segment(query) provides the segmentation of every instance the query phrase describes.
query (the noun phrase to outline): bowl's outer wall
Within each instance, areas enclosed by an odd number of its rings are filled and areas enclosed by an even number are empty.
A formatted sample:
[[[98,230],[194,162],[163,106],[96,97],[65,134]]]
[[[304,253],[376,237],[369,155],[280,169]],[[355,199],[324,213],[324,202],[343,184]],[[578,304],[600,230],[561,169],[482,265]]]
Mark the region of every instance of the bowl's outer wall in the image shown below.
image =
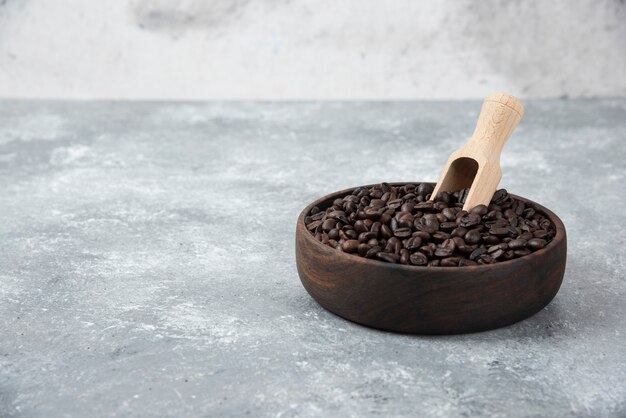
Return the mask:
[[[298,272],[303,285],[315,300],[328,310],[349,320],[372,327],[399,332],[426,334],[447,334],[473,332],[501,327],[524,319],[538,312],[554,298],[562,282],[566,261],[566,238],[564,225],[552,212],[531,201],[521,199],[536,206],[556,224],[557,234],[547,247],[522,258],[487,266],[465,267],[411,267],[369,260],[343,253],[320,243],[306,230],[303,218],[313,204],[300,214],[296,230],[296,260]],[[329,195],[313,203],[319,204],[346,194],[350,189]]]

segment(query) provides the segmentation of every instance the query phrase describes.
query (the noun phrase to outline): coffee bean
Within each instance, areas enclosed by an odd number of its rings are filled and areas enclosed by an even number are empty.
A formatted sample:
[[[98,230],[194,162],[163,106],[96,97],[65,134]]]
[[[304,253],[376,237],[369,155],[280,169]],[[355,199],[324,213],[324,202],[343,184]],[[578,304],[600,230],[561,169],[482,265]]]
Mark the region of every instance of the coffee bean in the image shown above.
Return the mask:
[[[530,249],[524,248],[522,249],[521,249],[513,251],[514,255],[518,257],[520,257],[531,254],[532,252]]]
[[[416,191],[418,195],[420,195],[424,196],[432,193],[434,189],[433,186],[427,183],[422,183],[417,187]]]
[[[415,204],[410,202],[405,202],[407,203],[402,204],[401,209],[402,212],[414,213],[415,209]]]
[[[545,247],[556,235],[556,229],[546,216],[524,202],[511,197],[505,189],[497,190],[489,205],[477,205],[469,213],[461,209],[469,189],[440,193],[432,199],[433,184],[409,184],[397,186],[383,183],[372,187],[361,187],[342,197],[313,208],[304,216],[304,224],[316,240],[340,251],[386,262],[416,265],[441,266],[470,266],[478,264],[489,264],[524,256]]]
[[[322,222],[321,220],[316,220],[318,221],[313,221],[305,226],[308,228],[306,229],[310,230],[314,230],[319,226],[323,223]]]
[[[410,264],[410,254],[408,250],[406,249],[401,249],[400,252],[400,264],[402,264],[406,265]]]
[[[400,258],[399,255],[394,254],[390,253],[380,252],[376,254],[376,256],[379,260],[384,261],[391,263],[398,263]]]
[[[505,227],[493,227],[489,230],[489,234],[497,236],[505,236],[509,235],[510,231]]]
[[[453,229],[450,236],[464,238],[468,231],[466,228],[462,227],[458,227],[454,229]]]
[[[378,253],[382,251],[382,248],[379,246],[372,246],[367,252],[365,256],[367,258],[375,258]]]
[[[471,214],[475,214],[482,217],[488,213],[488,207],[482,204],[480,205],[478,205],[471,209],[470,212]]]
[[[392,237],[387,241],[387,245],[386,246],[385,251],[397,254],[399,253],[401,248],[402,248],[402,244],[400,240],[396,237]]]
[[[536,250],[541,249],[545,247],[547,243],[544,239],[536,238],[532,238],[534,239],[529,240],[527,244],[530,249]]]
[[[360,220],[357,220],[354,224],[354,228],[358,233],[368,232],[368,229],[364,221]]]
[[[386,239],[388,239],[392,237],[393,236],[393,232],[391,230],[387,225],[383,224],[381,226],[380,232],[381,230],[381,236]]]
[[[455,209],[450,208],[446,208],[442,210],[442,213],[448,221],[455,221],[456,219],[456,213]]]
[[[358,235],[358,241],[363,243],[367,242],[372,239],[375,239],[377,235],[372,232],[364,232]]]
[[[420,252],[416,252],[412,254],[411,254],[409,258],[411,264],[419,266],[423,266],[427,264],[428,260],[427,256]]]
[[[472,229],[465,234],[464,239],[466,243],[471,244],[478,244],[481,240],[481,234],[478,229]]]
[[[415,237],[410,238],[407,243],[406,246],[407,249],[412,252],[416,251],[420,247],[422,243],[422,239],[418,236],[413,236]]]
[[[504,189],[498,189],[494,194],[492,198],[492,202],[496,204],[500,204],[505,202],[508,198],[508,192]]]
[[[487,233],[483,233],[485,234],[481,234],[481,241],[485,244],[489,245],[493,245],[499,243],[499,239],[497,236],[491,235]]]
[[[428,212],[433,210],[434,206],[434,202],[430,201],[426,201],[424,202],[418,203],[415,207],[416,210],[421,211]]]
[[[440,223],[440,229],[444,231],[451,231],[458,227],[457,226],[456,222],[442,222],[444,223]]]
[[[438,231],[432,234],[432,240],[439,242],[441,242],[449,238],[450,238],[450,234],[447,233],[442,231]]]
[[[394,235],[399,238],[407,238],[411,236],[412,235],[412,231],[411,228],[399,228],[395,230]]]
[[[469,259],[471,260],[475,260],[480,256],[486,253],[487,251],[487,249],[483,247],[479,247],[470,254]]]
[[[348,253],[352,253],[356,252],[360,243],[356,240],[353,239],[351,240],[344,241],[341,247],[343,251]]]
[[[361,256],[365,256],[370,249],[372,248],[372,246],[367,244],[362,243],[361,245],[360,243],[357,249],[359,255]]]
[[[440,265],[442,266],[449,267],[453,267],[458,266],[462,258],[458,257],[449,257],[441,260]]]
[[[467,228],[470,227],[477,225],[481,222],[481,218],[478,214],[472,213],[462,217],[458,222],[459,226]]]
[[[517,250],[525,247],[527,242],[525,240],[521,239],[514,239],[508,243],[510,249]]]

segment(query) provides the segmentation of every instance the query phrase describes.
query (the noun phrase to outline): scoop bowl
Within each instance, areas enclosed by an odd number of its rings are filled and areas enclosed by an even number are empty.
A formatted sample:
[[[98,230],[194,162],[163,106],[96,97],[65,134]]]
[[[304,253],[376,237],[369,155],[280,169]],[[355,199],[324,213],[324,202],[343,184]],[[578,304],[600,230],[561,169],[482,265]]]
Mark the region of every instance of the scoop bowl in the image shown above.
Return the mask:
[[[325,210],[336,199],[351,193],[355,187],[327,195],[308,205],[298,217],[295,237],[297,270],[303,286],[320,305],[341,317],[360,324],[384,330],[417,334],[453,334],[483,331],[509,325],[529,317],[541,310],[555,297],[562,283],[566,262],[566,232],[562,221],[551,211],[536,203],[518,196],[511,195],[533,206],[551,220],[556,229],[556,235],[546,247],[523,257],[487,265],[456,267],[425,267],[394,264],[364,258],[336,250],[316,240],[306,228],[304,218],[315,205]],[[400,186],[407,183],[394,183],[391,185]]]

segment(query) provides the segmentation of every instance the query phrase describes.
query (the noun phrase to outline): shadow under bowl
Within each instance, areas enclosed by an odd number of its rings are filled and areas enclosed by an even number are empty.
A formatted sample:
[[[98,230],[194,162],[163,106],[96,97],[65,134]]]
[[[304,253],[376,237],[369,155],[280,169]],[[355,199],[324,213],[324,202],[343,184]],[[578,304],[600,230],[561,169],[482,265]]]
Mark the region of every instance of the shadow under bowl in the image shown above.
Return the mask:
[[[306,229],[304,218],[315,205],[325,210],[336,199],[351,193],[355,187],[327,195],[308,205],[298,217],[296,231],[296,259],[298,274],[306,290],[324,308],[348,320],[371,327],[398,332],[420,334],[452,334],[482,331],[502,327],[530,317],[548,304],[558,292],[563,279],[566,261],[566,232],[562,221],[551,211],[532,201],[513,195],[517,199],[531,205],[549,219],[555,225],[556,235],[546,247],[523,257],[488,265],[457,267],[426,267],[402,265],[373,260],[342,252],[320,242]],[[407,183],[391,183],[399,186]]]

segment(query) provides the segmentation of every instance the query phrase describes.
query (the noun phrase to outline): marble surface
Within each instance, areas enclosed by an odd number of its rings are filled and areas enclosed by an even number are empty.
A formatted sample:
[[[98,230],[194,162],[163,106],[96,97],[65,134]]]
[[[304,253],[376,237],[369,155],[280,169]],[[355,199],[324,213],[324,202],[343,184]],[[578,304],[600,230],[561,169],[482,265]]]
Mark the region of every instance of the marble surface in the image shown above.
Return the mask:
[[[0,0],[0,98],[80,98],[184,100],[231,99],[299,100],[304,99],[432,99],[482,98],[497,89],[525,98],[626,97],[626,5],[624,0],[449,0],[431,1],[327,0],[265,1],[235,0],[118,0],[96,1],[72,0]]]
[[[269,417],[358,416],[485,416],[508,417],[567,416],[617,417],[626,415],[626,270],[622,247],[625,243],[626,100],[607,100],[527,102],[525,119],[505,148],[502,160],[504,188],[548,206],[562,218],[568,231],[569,252],[564,284],[553,302],[532,318],[499,330],[467,335],[432,337],[392,334],[355,325],[325,311],[311,299],[299,282],[294,263],[294,226],[299,211],[313,199],[338,189],[381,181],[435,180],[448,154],[471,134],[480,102],[324,103],[156,103],[0,101],[0,416],[265,416]]]

